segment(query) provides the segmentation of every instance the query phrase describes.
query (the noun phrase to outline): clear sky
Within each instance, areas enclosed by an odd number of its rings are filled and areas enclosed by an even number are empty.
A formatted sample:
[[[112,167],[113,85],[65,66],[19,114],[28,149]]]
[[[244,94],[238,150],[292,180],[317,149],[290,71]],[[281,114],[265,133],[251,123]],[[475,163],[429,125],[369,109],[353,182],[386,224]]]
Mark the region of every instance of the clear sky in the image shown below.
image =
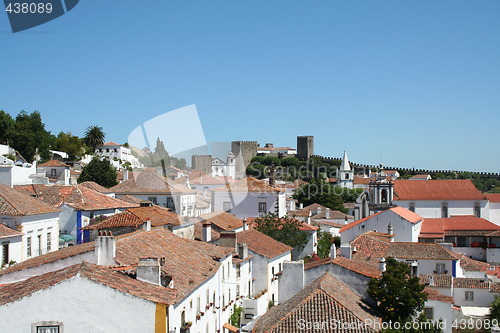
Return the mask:
[[[409,167],[500,172],[500,0],[394,0],[300,0],[142,0],[82,0],[73,10],[58,19],[24,32],[12,34],[5,11],[0,12],[0,108],[15,116],[20,110],[39,110],[48,129],[55,133],[64,130],[81,136],[87,126],[96,124],[103,127],[109,140],[124,143],[134,128],[149,119],[165,112],[196,103],[207,141],[254,140],[295,147],[297,135],[314,135],[316,154],[341,157],[344,148],[354,162]]]

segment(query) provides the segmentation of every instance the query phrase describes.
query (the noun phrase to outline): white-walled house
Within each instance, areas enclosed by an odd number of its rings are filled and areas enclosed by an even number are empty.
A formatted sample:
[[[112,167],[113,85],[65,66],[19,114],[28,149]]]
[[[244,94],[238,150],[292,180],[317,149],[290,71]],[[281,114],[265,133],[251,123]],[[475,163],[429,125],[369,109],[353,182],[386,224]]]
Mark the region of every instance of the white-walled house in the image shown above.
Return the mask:
[[[21,261],[47,253],[55,251],[59,248],[59,215],[60,211],[52,206],[21,193],[5,185],[0,184],[0,220],[8,227],[17,231],[22,234],[22,256],[17,255],[18,260]],[[13,241],[12,254],[16,253],[17,243]]]
[[[400,207],[395,207],[358,220],[354,221],[343,226],[340,230],[342,244],[347,244],[351,242],[357,237],[369,231],[386,232],[391,232],[394,237],[394,241],[399,242],[417,242],[419,236],[423,218],[407,209]]]
[[[23,253],[22,238],[23,234],[13,229],[8,227],[0,219],[0,269],[13,263],[21,262],[23,259]]]
[[[48,256],[36,258],[0,271],[0,284],[21,281],[50,272],[49,277],[59,274],[55,271],[68,268],[85,261],[101,265],[101,267],[114,269],[128,279],[116,278],[112,287],[120,291],[123,285],[126,294],[141,291],[140,296],[154,295],[159,290],[174,296],[171,302],[158,302],[164,305],[155,311],[156,315],[151,317],[150,309],[155,309],[155,306],[145,304],[135,311],[144,310],[146,318],[138,322],[149,327],[160,319],[162,329],[158,332],[179,332],[189,326],[192,332],[215,332],[222,329],[227,322],[237,301],[237,274],[232,263],[233,249],[216,246],[202,242],[180,238],[165,228],[159,227],[148,231],[142,230],[116,238],[112,236],[99,236],[96,241],[62,249]],[[66,320],[73,325],[75,321],[65,315],[73,302],[91,304],[93,295],[103,293],[107,296],[99,298],[101,306],[89,306],[85,309],[78,307],[74,307],[83,315],[95,318],[96,324],[103,320],[109,320],[109,313],[102,310],[102,303],[111,308],[127,308],[122,312],[125,318],[129,310],[142,302],[128,301],[122,297],[113,297],[113,294],[103,289],[81,292],[82,288],[66,288],[64,293],[55,293],[63,302],[61,307],[51,307],[52,318],[34,318],[34,311],[29,308],[17,308],[17,321],[6,326],[4,322],[2,328],[20,327],[47,320],[58,321],[65,325]],[[129,331],[134,325],[125,320],[123,324],[116,322],[114,327],[119,331]],[[134,277],[151,285],[150,289],[137,288],[138,284]],[[89,297],[89,303],[82,301],[76,294]],[[0,311],[4,311],[6,304],[0,304]],[[100,327],[96,327],[91,332],[99,332]],[[97,272],[101,277],[106,273]],[[104,325],[104,332],[109,332]],[[55,288],[47,288],[49,292]],[[141,333],[145,329],[138,328]]]
[[[229,152],[225,162],[218,158],[213,158],[211,163],[212,171],[212,176],[217,177],[228,177],[234,179],[236,171],[236,159],[233,153]]]
[[[30,196],[36,200],[50,205],[60,210],[58,232],[64,235],[70,235],[74,238],[68,244],[79,244],[86,241],[83,236],[82,228],[90,224],[93,219],[102,216],[109,216],[120,212],[128,208],[137,207],[139,205],[126,202],[101,193],[81,185],[26,185],[14,187],[16,190]]]
[[[286,215],[286,202],[285,191],[271,186],[262,181],[252,177],[248,177],[212,190],[212,211],[224,210],[231,213],[241,218],[250,217],[257,217],[265,215],[270,212],[278,214],[279,218]]]
[[[95,156],[104,157],[102,156],[109,158],[111,163],[118,169],[122,163],[126,162],[130,162],[131,166],[135,168],[143,167],[142,166],[137,158],[131,154],[131,150],[130,149],[119,144],[111,141],[109,141],[100,146],[97,146],[95,152]],[[117,163],[116,160],[121,160],[121,163]]]
[[[37,173],[42,174],[49,179],[49,182],[53,184],[70,185],[70,166],[58,160],[49,160],[48,162],[41,164],[37,165]]]
[[[169,208],[173,211],[182,216],[195,216],[196,208],[196,192],[186,187],[185,185],[171,182],[164,177],[157,174],[156,170],[147,170],[140,172],[129,173],[129,178],[121,183],[109,189],[118,198],[127,195],[131,195],[143,200],[147,200],[152,202],[157,205]]]
[[[254,280],[251,289],[253,298],[264,294],[267,302],[279,303],[278,286],[278,273],[283,269],[283,262],[291,260],[291,254],[292,248],[254,229],[249,229],[236,234],[238,244],[247,244],[249,254],[253,256],[252,262],[252,276]],[[255,313],[253,315],[260,315],[263,313]]]
[[[484,193],[485,197],[488,199],[489,203],[489,216],[488,220],[498,225],[500,225],[500,193]]]

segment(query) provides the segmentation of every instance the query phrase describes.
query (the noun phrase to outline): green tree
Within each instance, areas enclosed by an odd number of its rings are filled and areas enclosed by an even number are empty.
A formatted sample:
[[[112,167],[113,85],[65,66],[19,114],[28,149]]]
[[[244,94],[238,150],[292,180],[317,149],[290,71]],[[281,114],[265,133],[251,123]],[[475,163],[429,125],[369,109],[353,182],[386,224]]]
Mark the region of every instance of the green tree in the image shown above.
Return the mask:
[[[0,144],[7,144],[7,143],[10,139],[8,136],[8,134],[12,129],[14,127],[15,123],[14,119],[6,112],[2,110],[0,110]]]
[[[378,304],[379,310],[384,321],[389,322],[389,321],[402,323],[410,321],[415,316],[421,312],[427,299],[427,294],[423,291],[425,286],[421,284],[418,277],[411,274],[410,266],[393,258],[388,258],[386,264],[386,270],[379,279],[374,278],[369,281],[367,292]]]
[[[239,328],[240,326],[240,320],[243,309],[242,307],[237,307],[236,304],[234,304],[232,313],[230,317],[230,321],[231,325],[232,325]]]
[[[256,224],[255,229],[265,234],[278,241],[296,249],[300,250],[304,247],[308,240],[307,237],[307,232],[300,230],[302,222],[287,216],[280,218],[277,214],[269,213],[267,215],[255,219],[254,223]]]
[[[317,251],[318,251],[317,255],[321,258],[326,258],[330,256],[330,251],[331,247],[334,242],[334,237],[329,233],[319,229],[318,234]]]
[[[493,302],[491,303],[490,308],[490,313],[488,317],[491,320],[498,320],[496,321],[500,322],[500,296],[495,296],[495,298]]]
[[[295,157],[286,157],[282,159],[281,164],[282,166],[287,167],[297,167],[299,164],[299,159]]]
[[[46,131],[39,112],[35,111],[30,114],[22,110],[16,117],[14,126],[10,128],[7,134],[11,141],[10,145],[15,149],[28,161],[33,161],[38,148],[38,153],[43,160],[48,160],[50,156],[49,148],[53,137],[50,132]]]
[[[275,156],[268,156],[263,159],[262,164],[266,165],[267,166],[272,166],[270,165],[279,166],[281,163],[279,157]]]
[[[84,139],[83,137],[84,142],[88,147],[92,149],[92,153],[94,153],[97,146],[102,145],[104,142],[106,134],[104,132],[101,126],[93,125],[93,126],[89,126],[86,130],[84,134]]]
[[[63,133],[65,132],[60,132],[55,140],[53,147],[55,150],[62,151],[67,153],[70,160],[75,160],[79,159],[84,156],[86,150],[86,146],[84,145],[83,140],[78,137],[71,134],[71,132]]]
[[[293,197],[295,199],[296,199],[305,206],[315,203],[317,203],[334,210],[338,210],[343,212],[347,211],[343,205],[342,194],[345,189],[333,187],[332,185],[322,180],[314,180],[309,183],[302,186],[297,190]]]
[[[107,188],[111,187],[117,184],[117,175],[116,171],[109,161],[105,159],[100,159],[95,156],[90,163],[83,168],[81,173],[78,179],[78,184],[87,181],[93,181]]]

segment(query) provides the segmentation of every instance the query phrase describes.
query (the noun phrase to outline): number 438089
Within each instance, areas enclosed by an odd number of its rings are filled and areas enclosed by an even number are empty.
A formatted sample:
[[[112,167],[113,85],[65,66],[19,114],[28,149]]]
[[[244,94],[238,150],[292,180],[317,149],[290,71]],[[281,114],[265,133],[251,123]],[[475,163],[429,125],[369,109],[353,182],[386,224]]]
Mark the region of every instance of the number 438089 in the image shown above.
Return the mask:
[[[12,13],[17,14],[43,14],[45,13],[50,14],[53,9],[52,3],[48,2],[49,3],[39,3],[33,2],[31,3],[9,3],[6,8],[6,12],[10,14]]]

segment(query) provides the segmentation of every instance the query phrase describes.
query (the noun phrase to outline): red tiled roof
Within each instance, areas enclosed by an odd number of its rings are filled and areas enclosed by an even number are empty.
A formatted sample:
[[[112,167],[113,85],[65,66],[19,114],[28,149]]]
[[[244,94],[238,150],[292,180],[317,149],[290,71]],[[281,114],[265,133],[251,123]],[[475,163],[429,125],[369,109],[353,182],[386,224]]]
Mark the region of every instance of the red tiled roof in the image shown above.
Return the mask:
[[[319,227],[315,226],[312,225],[304,222],[301,227],[299,227],[300,230],[305,231],[315,231],[319,229]]]
[[[91,181],[86,181],[79,184],[81,186],[83,186],[98,192],[106,194],[108,193],[112,193],[110,190],[102,186],[95,182]]]
[[[212,190],[216,192],[259,192],[263,193],[270,192],[282,192],[283,190],[279,188],[275,188],[269,185],[262,181],[252,177],[247,177],[236,181],[230,184],[225,185]]]
[[[489,263],[484,262],[475,260],[465,256],[463,256],[460,260],[460,264],[461,268],[465,271],[476,271],[483,272],[488,271],[491,266]]]
[[[243,227],[243,221],[232,214],[224,211],[217,211],[205,214],[204,214],[196,218],[202,221],[208,221],[221,229],[228,231],[234,230]]]
[[[153,170],[148,169],[141,172],[135,172],[134,175],[127,180],[120,183],[110,189],[110,191],[119,194],[135,194],[148,193],[171,194],[194,193],[196,192],[181,184],[174,184],[173,182],[169,182],[165,177],[159,175]]]
[[[269,151],[280,150],[296,150],[295,148],[287,147],[258,147],[257,150],[265,150]]]
[[[143,200],[131,195],[124,195],[119,198],[119,199],[125,202],[134,204],[139,205],[144,202],[147,202],[152,204],[152,202],[147,200]]]
[[[18,191],[0,183],[0,215],[17,216],[34,215],[59,212],[59,210],[46,203]]]
[[[0,224],[0,238],[3,238],[16,236],[20,236],[24,235],[22,233],[12,229],[1,223]]]
[[[70,167],[70,166],[58,160],[49,160],[48,162],[38,165],[38,167]]]
[[[93,190],[85,186],[77,185],[40,185],[23,185],[15,186],[15,189],[26,194],[30,194],[40,200],[55,207],[60,207],[65,204],[77,210],[88,211],[122,208],[128,208],[135,207],[138,205],[125,202],[121,200],[114,198]]]
[[[489,289],[489,283],[487,280],[476,278],[454,278],[453,281],[453,286],[454,288],[475,289]]]
[[[418,174],[416,175],[415,175],[409,178],[411,180],[430,180],[430,175],[426,174]]]
[[[97,146],[97,147],[110,146],[121,146],[121,145],[112,141],[108,141],[110,142],[103,143],[101,146]]]
[[[202,222],[195,222],[194,225],[194,239],[199,241],[203,241],[203,226]],[[215,230],[215,228],[211,228],[211,241],[214,241],[220,238],[220,233]]]
[[[430,300],[454,304],[454,300],[453,297],[440,294],[437,290],[430,287],[425,287],[423,291],[427,293],[427,299]]]
[[[500,193],[484,193],[484,195],[490,202],[499,203],[500,203]]]
[[[222,179],[216,178],[209,174],[199,174],[193,177],[190,173],[189,178],[190,185],[191,184],[196,184],[217,185],[223,185],[227,183]]]
[[[354,184],[357,185],[369,185],[372,180],[371,178],[355,177],[354,180]]]
[[[351,324],[349,332],[375,332],[372,328],[364,324],[369,321],[376,323],[380,320],[372,314],[375,312],[369,308],[363,301],[359,295],[328,273],[326,273],[314,281],[288,300],[280,304],[269,309],[256,323],[252,332],[281,333],[290,333],[297,332],[297,323],[302,321],[306,323],[328,323],[322,326],[321,332],[343,332],[343,330],[337,330],[328,324],[337,319],[339,323],[347,323]]]
[[[420,181],[404,180],[398,180],[393,180],[394,186],[394,200],[403,200],[407,201],[418,200],[485,200],[484,196],[474,185],[470,179],[460,180],[456,179],[446,180],[424,180]]]
[[[476,235],[479,230],[480,235],[484,235],[492,231],[496,231],[500,230],[500,227],[492,223],[487,220],[470,215],[465,215],[463,216],[453,216],[449,218],[427,218],[423,220],[419,238],[441,238],[446,235],[452,235],[456,232],[461,232],[462,234],[466,231],[471,235]]]
[[[334,259],[328,258],[309,262],[304,265],[304,269],[306,270],[314,268],[320,266],[331,264],[337,265],[345,268],[368,277],[376,278],[380,277],[381,271],[377,268],[360,260],[359,261],[355,261],[342,257],[338,257]]]
[[[247,243],[248,249],[255,253],[262,255],[268,258],[274,258],[287,252],[291,251],[293,248],[278,241],[254,229],[249,229],[236,234],[238,243]]]
[[[394,207],[389,209],[369,216],[362,219],[351,222],[345,225],[341,228],[339,232],[342,232],[371,219],[379,215],[390,211],[398,215],[402,218],[412,223],[418,223],[423,219],[419,215],[409,210],[402,207]]]
[[[419,276],[420,282],[422,284],[429,285],[430,287],[437,288],[451,288],[452,284],[453,278],[451,275],[439,274],[423,274]],[[430,286],[431,279],[432,277],[433,282],[433,286]]]
[[[81,277],[117,290],[152,302],[170,305],[175,303],[176,295],[176,290],[155,285],[135,279],[113,271],[109,268],[84,262],[82,263],[67,267],[57,271],[36,276],[22,281],[0,286],[0,305],[2,305],[21,299],[41,290],[49,288],[77,275]]]

